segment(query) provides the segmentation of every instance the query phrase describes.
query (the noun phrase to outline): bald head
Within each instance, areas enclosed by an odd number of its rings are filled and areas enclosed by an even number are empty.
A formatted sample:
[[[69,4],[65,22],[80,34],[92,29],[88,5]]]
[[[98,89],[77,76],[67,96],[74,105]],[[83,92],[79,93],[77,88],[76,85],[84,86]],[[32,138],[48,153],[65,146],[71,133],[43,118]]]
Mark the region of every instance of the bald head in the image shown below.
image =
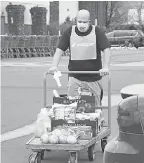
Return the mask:
[[[90,15],[89,11],[88,11],[84,9],[82,10],[80,10],[77,15],[77,26],[80,32],[85,32],[89,29],[90,21]]]
[[[78,11],[77,18],[78,19],[88,20],[87,21],[90,19],[90,14],[88,10],[83,9],[83,10]]]

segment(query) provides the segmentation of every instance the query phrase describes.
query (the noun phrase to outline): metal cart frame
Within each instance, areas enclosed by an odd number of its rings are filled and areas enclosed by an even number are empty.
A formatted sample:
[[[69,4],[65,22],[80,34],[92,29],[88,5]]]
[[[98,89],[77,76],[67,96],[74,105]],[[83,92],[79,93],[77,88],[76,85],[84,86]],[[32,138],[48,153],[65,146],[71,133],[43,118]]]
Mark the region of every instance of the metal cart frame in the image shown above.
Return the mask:
[[[88,153],[88,155],[89,161],[93,161],[95,158],[96,151],[95,150],[95,144],[101,141],[101,146],[103,153],[104,151],[104,149],[107,143],[107,139],[108,137],[111,133],[111,74],[109,71],[108,76],[108,106],[104,106],[96,107],[94,107],[98,109],[100,108],[104,109],[108,109],[108,126],[103,126],[102,130],[94,137],[90,140],[79,140],[78,144],[42,144],[40,140],[40,138],[36,138],[34,137],[27,142],[26,144],[27,148],[30,148],[33,152],[29,157],[29,163],[40,163],[44,156],[44,152],[46,151],[53,150],[59,150],[68,151],[69,153],[69,163],[78,163],[78,157],[79,151],[87,151]],[[47,89],[46,91],[47,83],[47,76],[49,73],[50,72],[46,72],[44,75],[43,80],[43,94],[44,100],[43,107],[47,107],[47,101],[46,103],[47,95]],[[97,71],[61,71],[62,74],[67,74],[71,73],[80,74],[98,74],[101,72]]]

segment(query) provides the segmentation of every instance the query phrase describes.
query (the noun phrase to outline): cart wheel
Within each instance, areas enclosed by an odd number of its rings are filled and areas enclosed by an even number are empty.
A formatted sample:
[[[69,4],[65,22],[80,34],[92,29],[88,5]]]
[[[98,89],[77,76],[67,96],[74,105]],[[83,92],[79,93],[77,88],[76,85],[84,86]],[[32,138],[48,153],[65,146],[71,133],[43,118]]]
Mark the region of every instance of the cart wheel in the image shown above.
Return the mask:
[[[107,144],[107,139],[101,139],[101,148],[103,153],[105,149],[105,147]]]
[[[38,154],[34,163],[41,163],[41,154]]]
[[[128,45],[128,47],[133,47],[133,44],[130,42]]]
[[[40,154],[41,156],[41,160],[45,159],[44,158],[44,150],[42,150]]]
[[[70,163],[77,163],[77,162],[76,159],[77,161],[76,154],[75,152],[74,152],[72,153],[70,153],[69,162]]]
[[[33,154],[31,154],[28,159],[28,161],[29,163],[33,163],[32,161],[33,157]]]
[[[88,155],[89,161],[94,161],[95,157],[95,145],[90,145],[92,146],[88,147]]]
[[[28,163],[37,163],[36,160],[36,156],[35,158],[34,154],[31,154],[29,157],[28,161],[30,162]]]

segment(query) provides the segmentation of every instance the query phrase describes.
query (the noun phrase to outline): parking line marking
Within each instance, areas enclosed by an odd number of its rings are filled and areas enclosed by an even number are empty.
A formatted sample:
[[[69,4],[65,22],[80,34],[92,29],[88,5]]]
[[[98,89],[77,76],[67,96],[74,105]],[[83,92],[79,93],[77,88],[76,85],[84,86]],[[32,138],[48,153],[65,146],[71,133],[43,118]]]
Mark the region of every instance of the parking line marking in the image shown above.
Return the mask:
[[[10,131],[7,132],[2,134],[1,137],[1,142],[3,142],[13,139],[25,136],[32,134],[33,134],[34,129],[35,125],[35,121],[34,123],[27,125],[24,126],[20,128]],[[118,105],[118,104],[122,99],[122,97],[118,94],[114,94],[116,95],[112,95],[111,98],[111,106],[113,107]],[[104,96],[103,99],[102,104],[103,106],[107,106],[108,104],[108,96]]]

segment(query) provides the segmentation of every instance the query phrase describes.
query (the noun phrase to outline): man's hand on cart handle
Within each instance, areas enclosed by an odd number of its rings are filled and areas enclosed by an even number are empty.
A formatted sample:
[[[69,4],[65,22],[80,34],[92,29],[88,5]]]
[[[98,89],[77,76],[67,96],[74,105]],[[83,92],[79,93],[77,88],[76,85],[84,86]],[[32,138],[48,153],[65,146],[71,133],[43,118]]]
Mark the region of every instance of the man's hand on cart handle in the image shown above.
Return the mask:
[[[58,71],[58,67],[53,67],[55,66],[51,67],[48,71],[51,75],[55,75],[53,74]]]
[[[104,76],[109,74],[109,69],[107,68],[103,68],[99,70],[100,74],[100,76]]]

